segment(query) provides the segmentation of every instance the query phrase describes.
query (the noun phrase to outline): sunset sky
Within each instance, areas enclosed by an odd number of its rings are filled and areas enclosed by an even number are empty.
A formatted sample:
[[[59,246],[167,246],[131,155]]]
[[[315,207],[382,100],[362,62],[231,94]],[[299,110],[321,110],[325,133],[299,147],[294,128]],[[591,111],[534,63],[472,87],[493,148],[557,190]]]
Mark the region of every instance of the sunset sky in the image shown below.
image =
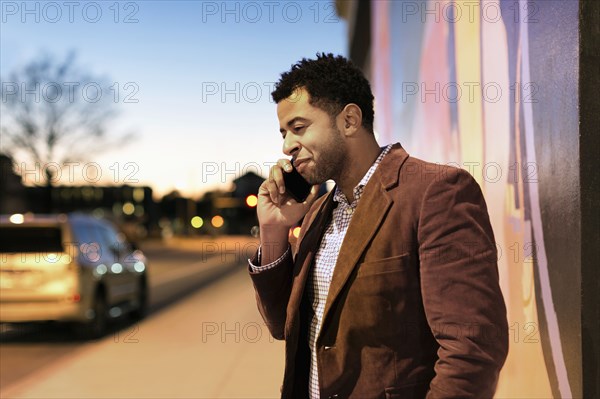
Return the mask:
[[[149,184],[159,196],[176,189],[187,195],[195,196],[220,186],[247,170],[257,171],[266,176],[269,164],[283,156],[275,106],[269,95],[279,74],[303,57],[313,58],[320,51],[346,55],[346,22],[336,15],[333,2],[302,1],[296,2],[205,2],[197,1],[73,2],[72,6],[61,2],[2,2],[0,73],[5,84],[8,74],[44,52],[63,59],[70,50],[76,50],[78,65],[108,79],[120,89],[117,104],[120,115],[110,126],[114,136],[131,131],[136,132],[136,139],[126,146],[95,155],[97,148],[89,148],[89,160],[100,165],[102,176],[97,184]],[[69,171],[82,185],[85,165],[78,165],[64,173],[58,184],[68,184]],[[138,103],[125,102],[127,95]]]

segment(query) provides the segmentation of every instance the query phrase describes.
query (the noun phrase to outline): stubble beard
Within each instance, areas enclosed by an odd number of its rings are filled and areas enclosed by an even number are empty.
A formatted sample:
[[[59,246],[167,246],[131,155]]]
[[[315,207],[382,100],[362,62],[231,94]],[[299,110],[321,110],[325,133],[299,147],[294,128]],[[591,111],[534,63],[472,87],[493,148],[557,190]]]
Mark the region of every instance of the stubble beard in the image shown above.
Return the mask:
[[[337,127],[333,127],[329,134],[330,139],[327,141],[321,149],[319,163],[315,163],[312,175],[306,176],[306,180],[312,185],[321,184],[331,179],[337,181],[341,175],[347,160],[346,144],[342,138],[341,133]]]

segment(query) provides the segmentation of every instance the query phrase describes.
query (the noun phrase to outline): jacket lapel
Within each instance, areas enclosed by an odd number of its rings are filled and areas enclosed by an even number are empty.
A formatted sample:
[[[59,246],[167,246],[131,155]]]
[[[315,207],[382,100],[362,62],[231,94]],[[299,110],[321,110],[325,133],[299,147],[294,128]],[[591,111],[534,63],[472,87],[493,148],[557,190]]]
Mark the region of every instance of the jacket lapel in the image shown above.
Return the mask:
[[[297,256],[294,263],[293,278],[294,279],[288,305],[288,321],[292,321],[298,313],[301,300],[313,260],[319,248],[320,242],[331,216],[334,206],[333,195],[335,190],[331,190],[317,211],[311,214],[307,223],[304,223],[304,228],[299,238]]]
[[[400,144],[396,143],[392,147],[389,153],[384,157],[366,186],[349,226],[338,256],[332,278],[327,298],[322,321],[322,327],[326,322],[332,306],[355,267],[368,244],[373,238],[384,218],[393,201],[387,190],[398,184],[399,170],[404,162],[408,158],[408,154],[401,148]]]
[[[365,188],[365,191],[353,216],[339,253],[336,263],[328,293],[324,311],[322,325],[326,323],[327,317],[332,305],[335,301],[345,283],[355,267],[367,245],[371,240],[376,232],[392,202],[386,192],[379,183],[374,181],[376,176],[374,174]],[[376,183],[375,187],[370,183]],[[367,186],[371,186],[368,191]]]

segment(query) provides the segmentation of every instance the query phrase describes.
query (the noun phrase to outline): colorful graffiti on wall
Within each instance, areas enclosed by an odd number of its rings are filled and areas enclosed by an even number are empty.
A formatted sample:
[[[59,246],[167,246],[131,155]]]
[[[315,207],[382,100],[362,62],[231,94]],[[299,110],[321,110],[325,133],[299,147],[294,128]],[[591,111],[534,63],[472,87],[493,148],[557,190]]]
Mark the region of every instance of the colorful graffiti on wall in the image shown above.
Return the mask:
[[[552,222],[551,206],[552,192],[547,186],[561,182],[548,174],[553,162],[550,149],[541,148],[547,144],[568,146],[572,143],[549,139],[551,115],[556,112],[577,114],[577,73],[567,74],[577,67],[578,2],[509,0],[462,1],[458,0],[372,1],[371,6],[371,78],[375,95],[376,131],[380,144],[400,141],[410,154],[428,160],[463,167],[471,172],[484,191],[499,251],[498,267],[510,325],[510,350],[496,393],[497,398],[524,398],[575,397],[581,395],[578,285],[567,264],[559,264],[552,255],[555,245],[565,245]],[[562,62],[565,69],[555,67]]]

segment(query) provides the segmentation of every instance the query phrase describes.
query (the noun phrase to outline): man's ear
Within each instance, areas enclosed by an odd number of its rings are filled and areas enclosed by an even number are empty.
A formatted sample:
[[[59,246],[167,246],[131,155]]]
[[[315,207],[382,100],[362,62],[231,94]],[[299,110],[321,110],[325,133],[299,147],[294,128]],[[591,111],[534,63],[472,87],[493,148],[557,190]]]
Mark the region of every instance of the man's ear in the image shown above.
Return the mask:
[[[362,112],[359,106],[353,103],[349,103],[343,109],[338,116],[338,128],[347,136],[351,136],[355,134],[360,128],[362,124]]]

